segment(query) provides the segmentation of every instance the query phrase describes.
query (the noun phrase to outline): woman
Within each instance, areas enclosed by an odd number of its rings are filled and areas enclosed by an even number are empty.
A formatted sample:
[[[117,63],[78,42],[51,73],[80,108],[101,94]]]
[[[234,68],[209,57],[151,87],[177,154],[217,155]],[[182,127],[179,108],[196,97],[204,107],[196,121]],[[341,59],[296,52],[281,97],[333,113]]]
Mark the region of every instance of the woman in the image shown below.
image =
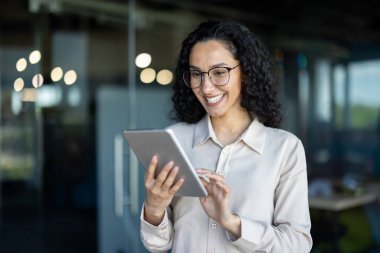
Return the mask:
[[[201,179],[209,195],[201,198],[181,197],[173,197],[185,180],[174,181],[178,169],[169,162],[155,179],[154,175],[158,157],[153,157],[145,175],[145,184],[146,196],[141,216],[141,239],[146,248],[153,252],[167,252],[170,248],[174,252],[282,252],[296,253],[309,252],[312,244],[308,204],[306,163],[303,146],[298,138],[286,131],[277,129],[281,119],[278,102],[276,100],[276,84],[269,55],[256,36],[243,26],[231,21],[209,21],[203,23],[183,41],[176,70],[176,80],[172,99],[177,118],[181,122],[170,127],[175,133],[198,173],[208,177],[209,181]]]

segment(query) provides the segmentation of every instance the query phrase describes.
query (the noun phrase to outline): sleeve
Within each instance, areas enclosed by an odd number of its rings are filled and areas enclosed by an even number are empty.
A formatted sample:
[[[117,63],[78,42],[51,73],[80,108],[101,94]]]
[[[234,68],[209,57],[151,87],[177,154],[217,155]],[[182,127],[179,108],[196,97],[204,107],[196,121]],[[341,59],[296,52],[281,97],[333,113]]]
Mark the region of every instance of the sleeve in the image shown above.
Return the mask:
[[[241,238],[235,238],[227,233],[227,239],[229,240],[243,252],[291,253],[295,252],[300,253],[305,253],[310,252],[312,245],[312,240],[310,232],[311,226],[308,201],[308,196],[307,175],[305,153],[301,141],[297,139],[296,143],[287,157],[280,175],[279,181],[275,191],[273,223],[272,225],[265,224],[253,221],[245,217],[241,217]]]
[[[140,222],[141,220],[140,229],[140,236],[143,244],[146,249],[151,252],[155,253],[166,252],[171,249],[173,240],[173,225],[171,220],[172,212],[170,206],[166,209],[163,221],[157,226],[152,225],[144,220],[144,204],[141,211]]]

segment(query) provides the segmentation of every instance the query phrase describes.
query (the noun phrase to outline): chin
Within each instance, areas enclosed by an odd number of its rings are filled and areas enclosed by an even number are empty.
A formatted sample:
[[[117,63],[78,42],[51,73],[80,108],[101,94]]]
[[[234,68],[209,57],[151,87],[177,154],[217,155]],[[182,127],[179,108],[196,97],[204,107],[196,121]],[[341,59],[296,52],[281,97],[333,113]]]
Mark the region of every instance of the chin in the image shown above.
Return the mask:
[[[213,112],[207,111],[207,114],[211,117],[215,118],[223,116],[223,113],[219,112],[214,112],[216,111]]]

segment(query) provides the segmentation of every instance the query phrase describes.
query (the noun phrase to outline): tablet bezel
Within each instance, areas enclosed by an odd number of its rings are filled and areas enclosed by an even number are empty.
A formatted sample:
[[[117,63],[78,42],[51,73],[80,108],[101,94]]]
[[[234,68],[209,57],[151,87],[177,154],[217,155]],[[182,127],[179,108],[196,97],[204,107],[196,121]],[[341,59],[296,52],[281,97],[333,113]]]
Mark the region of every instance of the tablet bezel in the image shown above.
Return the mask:
[[[129,145],[138,159],[145,169],[146,169],[150,162],[153,155],[158,154],[158,163],[155,175],[157,175],[164,165],[170,161],[173,161],[175,165],[179,167],[179,171],[176,180],[177,180],[181,177],[185,178],[185,182],[177,192],[175,196],[183,196],[194,197],[207,196],[207,192],[200,180],[197,174],[185,152],[183,150],[173,130],[169,129],[139,130],[129,130],[125,129],[123,134]]]

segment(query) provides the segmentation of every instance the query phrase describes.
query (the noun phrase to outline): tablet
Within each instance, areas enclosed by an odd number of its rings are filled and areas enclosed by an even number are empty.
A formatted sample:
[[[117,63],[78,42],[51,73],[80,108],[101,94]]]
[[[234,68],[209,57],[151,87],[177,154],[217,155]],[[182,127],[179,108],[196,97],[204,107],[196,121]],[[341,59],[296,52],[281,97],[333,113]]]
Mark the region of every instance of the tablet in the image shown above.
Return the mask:
[[[207,192],[204,187],[190,161],[181,147],[172,129],[158,129],[154,130],[124,130],[123,134],[129,145],[144,168],[147,169],[153,155],[157,153],[158,159],[158,164],[156,170],[156,176],[166,163],[173,161],[175,165],[179,167],[179,171],[176,180],[182,177],[185,179],[184,183],[175,195],[178,196],[191,196],[193,197],[206,196]]]

